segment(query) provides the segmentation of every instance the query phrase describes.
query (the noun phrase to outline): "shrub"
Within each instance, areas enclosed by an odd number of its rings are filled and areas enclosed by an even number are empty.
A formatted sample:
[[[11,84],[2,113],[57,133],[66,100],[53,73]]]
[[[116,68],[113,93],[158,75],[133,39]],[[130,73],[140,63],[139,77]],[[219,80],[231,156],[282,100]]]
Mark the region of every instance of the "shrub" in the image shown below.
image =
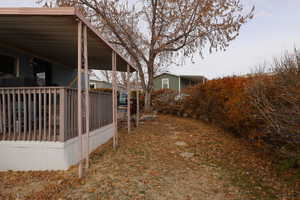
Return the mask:
[[[280,148],[284,145],[296,149],[300,142],[300,55],[297,51],[295,54],[286,55],[281,59],[274,62],[271,73],[260,73],[245,77],[229,77],[212,80],[206,82],[187,89],[183,92],[188,95],[180,100],[176,100],[176,92],[168,90],[162,90],[158,91],[153,94],[153,106],[160,112],[178,114],[212,122],[232,132],[237,134],[259,142],[263,141],[273,145],[275,147]]]
[[[162,89],[152,93],[152,104],[155,109],[159,112],[167,113],[172,114],[176,114],[179,110],[180,106],[179,101],[176,100],[177,95],[178,97],[178,92],[170,89]]]
[[[91,89],[91,91],[96,91],[103,92],[112,93],[112,89],[110,88],[93,88],[95,89]]]
[[[300,60],[299,53],[297,52],[293,55],[286,55],[280,60],[275,62],[272,70],[273,72],[272,76],[263,76],[259,74],[255,77],[247,89],[247,92],[250,99],[250,102],[255,109],[255,115],[251,116],[262,123],[257,124],[262,132],[266,134],[265,140],[275,145],[289,144],[288,145],[296,148],[300,143]]]
[[[190,95],[184,99],[183,105],[183,109],[190,116],[196,116],[201,119],[218,124],[224,128],[240,134],[241,130],[248,130],[252,128],[254,123],[251,119],[252,107],[248,103],[248,98],[245,93],[245,88],[249,80],[247,78],[235,77],[228,77],[226,78],[218,79],[209,81],[204,84],[198,85],[190,89],[186,92]]]

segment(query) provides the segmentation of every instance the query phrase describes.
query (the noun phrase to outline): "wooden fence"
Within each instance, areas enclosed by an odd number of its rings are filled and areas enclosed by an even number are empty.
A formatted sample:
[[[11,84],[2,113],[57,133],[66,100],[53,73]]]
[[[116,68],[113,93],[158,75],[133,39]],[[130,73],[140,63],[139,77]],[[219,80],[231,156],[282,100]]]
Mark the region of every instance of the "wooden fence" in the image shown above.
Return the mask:
[[[77,90],[75,89],[59,87],[35,87],[31,88],[0,88],[0,140],[11,140],[34,141],[59,141],[63,142],[77,136],[78,132],[78,128],[77,124],[78,120],[77,103]],[[112,96],[110,93],[96,92],[90,92],[90,131],[92,131],[112,123]],[[85,113],[84,111],[83,121],[84,133],[86,132],[85,127]]]

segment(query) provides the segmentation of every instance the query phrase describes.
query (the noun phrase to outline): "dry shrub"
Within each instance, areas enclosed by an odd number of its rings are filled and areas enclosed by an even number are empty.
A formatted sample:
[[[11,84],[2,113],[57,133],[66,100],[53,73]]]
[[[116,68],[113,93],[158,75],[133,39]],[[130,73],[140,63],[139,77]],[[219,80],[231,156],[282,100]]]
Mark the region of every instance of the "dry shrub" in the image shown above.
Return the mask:
[[[170,113],[179,113],[182,115],[200,119],[212,122],[232,132],[250,139],[255,139],[256,143],[265,142],[273,145],[273,147],[280,148],[283,146],[293,147],[295,150],[300,144],[300,54],[297,52],[293,54],[288,54],[279,60],[274,62],[271,73],[262,73],[256,74],[246,77],[228,77],[219,79],[211,80],[193,87],[186,89],[187,96],[180,101],[176,101],[174,92],[167,90],[158,91],[154,96],[154,108],[161,112]]]
[[[242,130],[245,132],[253,127],[255,124],[251,118],[252,108],[248,102],[248,98],[245,94],[245,88],[249,81],[247,78],[235,77],[228,77],[226,78],[218,79],[209,81],[204,84],[198,85],[187,90],[188,95],[185,99],[183,103],[183,110],[190,116],[196,116],[201,119],[220,125],[224,128],[239,134]]]
[[[112,93],[112,89],[110,88],[93,88],[95,89],[91,89],[91,91],[95,91],[102,92]]]
[[[172,114],[176,114],[179,111],[180,107],[180,102],[175,98],[178,96],[178,92],[170,89],[162,89],[152,93],[152,104],[155,109],[159,112]]]
[[[259,74],[254,77],[253,80],[247,89],[247,93],[250,99],[250,103],[255,109],[255,115],[251,116],[262,123],[256,124],[265,135],[264,140],[279,147],[283,145],[287,144],[291,147],[297,148],[300,143],[300,61],[299,52],[296,51],[294,54],[287,54],[279,60],[275,60],[273,65],[272,72],[269,76]]]

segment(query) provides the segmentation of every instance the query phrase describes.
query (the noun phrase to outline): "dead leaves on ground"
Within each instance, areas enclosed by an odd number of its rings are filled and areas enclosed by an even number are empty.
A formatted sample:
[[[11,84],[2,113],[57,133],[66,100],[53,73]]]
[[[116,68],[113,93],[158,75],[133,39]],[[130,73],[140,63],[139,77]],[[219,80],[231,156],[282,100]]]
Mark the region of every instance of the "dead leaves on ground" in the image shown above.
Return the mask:
[[[219,129],[195,120],[179,118],[171,116],[160,116],[156,121],[146,123],[129,134],[125,130],[120,132],[120,147],[113,151],[111,142],[100,147],[91,157],[91,167],[88,171],[87,176],[82,180],[77,179],[77,168],[75,167],[65,172],[14,172],[0,173],[1,182],[0,187],[0,199],[44,199],[125,199],[200,199],[210,199],[219,197],[223,199],[276,199],[278,195],[285,192],[286,184],[276,175],[269,157],[265,153],[256,151],[245,141],[235,138],[231,135]],[[185,151],[194,155],[186,158],[179,155]],[[175,145],[179,142],[185,143],[187,145]]]

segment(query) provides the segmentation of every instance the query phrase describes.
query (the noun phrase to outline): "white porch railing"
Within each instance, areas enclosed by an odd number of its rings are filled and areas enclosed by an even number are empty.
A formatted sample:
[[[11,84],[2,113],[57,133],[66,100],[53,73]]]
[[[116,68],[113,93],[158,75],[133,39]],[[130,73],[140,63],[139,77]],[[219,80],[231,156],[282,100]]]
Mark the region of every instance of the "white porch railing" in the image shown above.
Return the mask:
[[[63,142],[78,136],[77,113],[77,90],[75,89],[60,87],[39,87],[27,88],[0,88],[0,140],[44,141],[59,141]],[[90,91],[90,131],[92,131],[112,123],[112,95],[109,93]],[[85,134],[85,114],[84,112],[83,121],[83,131]]]

